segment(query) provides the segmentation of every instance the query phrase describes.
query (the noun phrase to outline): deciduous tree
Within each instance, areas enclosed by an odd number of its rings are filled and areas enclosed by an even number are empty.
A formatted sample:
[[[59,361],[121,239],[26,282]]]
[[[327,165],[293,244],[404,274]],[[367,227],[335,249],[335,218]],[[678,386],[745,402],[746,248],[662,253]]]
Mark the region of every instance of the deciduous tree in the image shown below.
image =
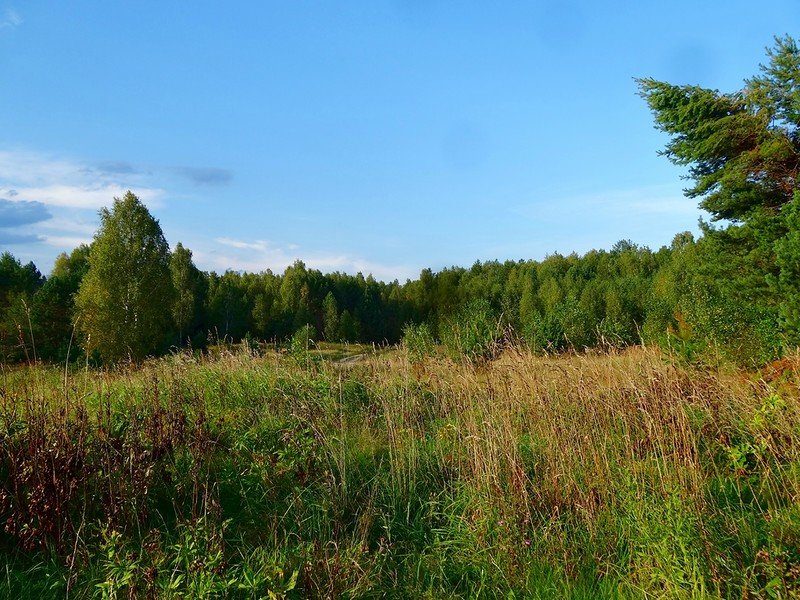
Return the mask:
[[[190,333],[192,326],[195,322],[202,305],[203,277],[201,272],[197,269],[192,260],[192,252],[179,242],[170,256],[169,267],[175,293],[174,300],[172,307],[172,313],[174,324],[177,329],[179,344],[183,344]]]
[[[91,246],[89,257],[89,269],[80,286],[76,299],[80,329],[84,334],[85,345],[88,351],[96,350],[105,361],[115,361],[125,358],[137,360],[155,352],[163,342],[171,320],[170,308],[174,294],[169,266],[170,252],[159,223],[135,195],[129,191],[121,199],[115,198],[111,211],[103,207],[100,212],[101,225]]]

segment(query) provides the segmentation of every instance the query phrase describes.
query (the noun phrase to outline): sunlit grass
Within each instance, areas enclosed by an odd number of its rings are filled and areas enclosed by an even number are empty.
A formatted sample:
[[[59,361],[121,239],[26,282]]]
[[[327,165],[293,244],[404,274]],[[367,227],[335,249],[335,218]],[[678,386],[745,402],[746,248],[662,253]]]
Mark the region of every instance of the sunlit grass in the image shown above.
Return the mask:
[[[761,375],[683,368],[655,350],[634,349],[612,355],[541,357],[510,349],[495,361],[477,366],[431,356],[412,366],[400,350],[373,353],[369,347],[357,363],[224,347],[205,357],[177,354],[133,368],[107,370],[19,367],[3,371],[0,423],[4,578],[0,593],[29,598],[104,595],[108,597],[335,597],[699,598],[788,597],[798,593],[800,565],[800,482],[798,372],[792,358],[768,384]]]

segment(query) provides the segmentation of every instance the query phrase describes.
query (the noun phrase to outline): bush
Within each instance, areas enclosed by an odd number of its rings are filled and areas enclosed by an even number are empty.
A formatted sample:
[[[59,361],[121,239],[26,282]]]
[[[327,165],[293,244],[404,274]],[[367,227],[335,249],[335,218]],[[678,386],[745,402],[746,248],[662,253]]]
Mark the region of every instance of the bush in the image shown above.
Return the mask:
[[[434,353],[436,344],[428,324],[424,323],[421,324],[408,324],[403,329],[402,344],[406,351],[409,361],[413,364],[417,364],[423,361],[425,357],[432,355]]]
[[[452,318],[447,321],[442,329],[442,341],[448,353],[453,360],[459,361],[464,359],[472,363],[484,362],[493,359],[500,351],[503,332],[500,320],[488,302],[483,299],[476,299],[467,304]]]
[[[780,357],[781,341],[777,315],[774,308],[751,305],[714,290],[705,289],[698,286],[693,291],[693,301],[687,306],[686,319],[692,330],[691,341],[700,341],[705,348],[705,354],[718,354],[723,358],[743,366],[761,365]]]
[[[297,360],[300,364],[307,364],[311,357],[310,351],[315,345],[315,341],[318,336],[316,329],[313,325],[307,324],[300,327],[294,334],[291,339],[289,348],[291,356]]]

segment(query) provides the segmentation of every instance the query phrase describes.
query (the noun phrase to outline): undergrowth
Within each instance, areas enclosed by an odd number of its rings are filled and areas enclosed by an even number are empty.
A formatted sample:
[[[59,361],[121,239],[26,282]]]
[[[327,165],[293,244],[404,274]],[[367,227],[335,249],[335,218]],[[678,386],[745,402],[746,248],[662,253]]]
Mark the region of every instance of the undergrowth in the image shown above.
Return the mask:
[[[791,358],[771,377],[677,366],[661,353],[638,349],[610,355],[544,358],[507,348],[500,357],[477,364],[415,354],[385,353],[344,365],[275,354],[225,353],[199,358],[180,353],[130,370],[65,372],[53,366],[19,367],[3,371],[0,384],[0,597],[19,598],[456,598],[800,598],[800,483],[798,362]]]

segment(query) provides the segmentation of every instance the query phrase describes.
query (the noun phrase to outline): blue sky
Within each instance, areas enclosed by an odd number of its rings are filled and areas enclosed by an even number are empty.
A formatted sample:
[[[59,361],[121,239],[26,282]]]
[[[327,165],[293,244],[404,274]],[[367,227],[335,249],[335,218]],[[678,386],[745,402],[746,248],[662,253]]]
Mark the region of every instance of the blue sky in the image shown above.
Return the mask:
[[[651,115],[637,93],[633,77],[648,77],[733,91],[755,73],[775,35],[798,33],[800,5],[796,0],[632,2],[448,2],[441,0],[214,2],[0,1],[0,247],[48,272],[58,253],[90,240],[98,224],[97,210],[130,188],[148,205],[173,247],[179,241],[193,250],[197,265],[207,270],[281,271],[297,258],[322,271],[370,272],[383,280],[415,278],[422,267],[469,266],[476,260],[542,258],[549,253],[608,248],[622,237],[655,248],[670,242],[675,232],[698,229],[696,202],[682,197],[682,170],[657,155],[667,138],[653,129]]]

